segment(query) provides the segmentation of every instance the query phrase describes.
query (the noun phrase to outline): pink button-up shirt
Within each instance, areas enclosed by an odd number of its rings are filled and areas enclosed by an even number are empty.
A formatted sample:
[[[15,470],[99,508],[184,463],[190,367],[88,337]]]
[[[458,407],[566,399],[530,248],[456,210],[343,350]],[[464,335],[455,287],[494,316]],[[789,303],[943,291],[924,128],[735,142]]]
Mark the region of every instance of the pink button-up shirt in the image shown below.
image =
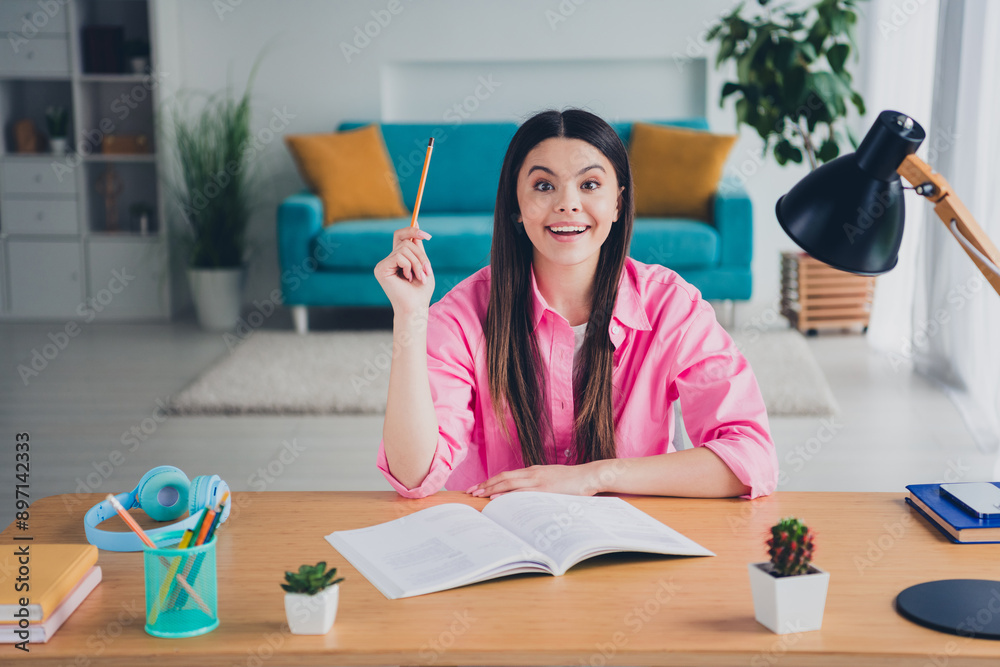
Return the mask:
[[[680,400],[689,437],[695,445],[710,448],[750,490],[747,499],[769,494],[776,488],[778,467],[763,400],[752,370],[697,289],[665,266],[644,264],[627,257],[608,331],[614,347],[613,376],[617,453],[619,458],[652,456],[674,451],[674,401]],[[384,447],[380,442],[377,466],[402,497],[425,497],[443,488],[462,491],[503,471],[521,468],[520,446],[512,415],[506,414],[512,442],[507,440],[490,404],[483,325],[489,300],[490,266],[461,282],[428,310],[427,347],[430,387],[439,427],[437,447],[428,474],[420,485],[411,489],[400,483],[389,470]],[[567,320],[548,306],[538,289],[532,269],[534,329],[548,381],[544,407],[550,412],[554,432],[545,439],[545,455],[551,464],[574,464],[573,432],[574,404],[572,385],[574,334]]]

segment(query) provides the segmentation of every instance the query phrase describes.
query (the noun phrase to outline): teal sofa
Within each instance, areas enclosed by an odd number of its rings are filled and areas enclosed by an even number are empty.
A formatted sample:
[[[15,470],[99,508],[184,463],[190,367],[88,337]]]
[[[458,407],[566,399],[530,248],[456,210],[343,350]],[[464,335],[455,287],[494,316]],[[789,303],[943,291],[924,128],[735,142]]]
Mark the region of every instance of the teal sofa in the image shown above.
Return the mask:
[[[432,301],[438,300],[454,286],[489,263],[494,208],[499,174],[506,149],[517,128],[516,122],[445,124],[383,123],[381,128],[388,152],[395,166],[406,206],[413,209],[428,138],[435,137],[434,151],[419,214],[420,226],[434,237],[425,247],[434,269],[436,286]],[[284,198],[277,210],[277,238],[283,300],[291,308],[297,332],[308,331],[308,307],[391,307],[372,270],[391,251],[393,230],[409,224],[409,218],[345,220],[324,228],[321,201],[313,193],[303,192]],[[707,300],[748,300],[751,295],[752,216],[751,202],[740,184],[724,182],[715,197],[712,223],[686,219],[635,218],[630,255],[643,263],[659,263],[673,269],[699,289]],[[705,119],[648,122],[707,130]],[[612,124],[627,147],[632,123]],[[370,123],[344,121],[338,130],[356,129]]]

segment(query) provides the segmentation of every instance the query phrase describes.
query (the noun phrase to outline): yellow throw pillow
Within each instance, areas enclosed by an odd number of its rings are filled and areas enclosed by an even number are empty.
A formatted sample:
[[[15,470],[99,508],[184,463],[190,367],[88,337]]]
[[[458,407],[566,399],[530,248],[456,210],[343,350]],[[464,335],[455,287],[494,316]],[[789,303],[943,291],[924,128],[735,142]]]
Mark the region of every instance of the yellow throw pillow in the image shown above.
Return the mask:
[[[284,139],[306,184],[321,198],[324,210],[324,226],[344,219],[402,217],[410,215],[404,204],[395,169],[390,159],[379,127],[373,124],[362,128],[335,133],[300,135],[286,135]]]
[[[633,124],[629,150],[634,182],[636,217],[679,217],[710,221],[712,201],[722,175],[723,166],[738,136],[714,134],[704,131],[637,122]]]

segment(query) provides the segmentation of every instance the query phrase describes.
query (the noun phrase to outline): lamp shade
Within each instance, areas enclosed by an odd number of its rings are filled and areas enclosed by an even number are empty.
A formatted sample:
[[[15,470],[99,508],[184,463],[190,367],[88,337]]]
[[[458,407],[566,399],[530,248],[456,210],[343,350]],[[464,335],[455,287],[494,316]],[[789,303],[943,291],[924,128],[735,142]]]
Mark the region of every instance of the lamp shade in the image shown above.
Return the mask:
[[[882,111],[855,153],[847,154],[817,168],[805,177],[777,202],[776,212],[779,223],[796,244],[813,257],[837,269],[864,275],[877,275],[888,271],[896,265],[904,226],[903,188],[896,170],[906,157],[915,152],[925,137],[923,128],[906,115],[893,111]]]

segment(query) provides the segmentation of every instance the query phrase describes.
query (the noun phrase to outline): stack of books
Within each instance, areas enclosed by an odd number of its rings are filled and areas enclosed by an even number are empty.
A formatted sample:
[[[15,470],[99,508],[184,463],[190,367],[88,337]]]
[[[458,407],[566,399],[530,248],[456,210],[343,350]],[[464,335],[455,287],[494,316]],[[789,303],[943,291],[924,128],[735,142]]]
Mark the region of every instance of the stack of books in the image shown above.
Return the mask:
[[[940,492],[940,484],[918,484],[906,486],[910,493],[906,501],[953,542],[966,544],[979,543],[1000,543],[1000,519],[979,519],[960,507]]]
[[[98,548],[88,544],[38,544],[23,542],[4,545],[0,554],[0,643],[19,643],[26,640],[32,643],[46,643],[63,623],[80,605],[101,580],[103,572],[97,564]],[[21,547],[28,548],[27,563],[23,563],[18,551]],[[19,633],[28,630],[28,638]],[[21,604],[22,599],[28,602],[25,608]],[[22,622],[27,618],[27,628]]]

